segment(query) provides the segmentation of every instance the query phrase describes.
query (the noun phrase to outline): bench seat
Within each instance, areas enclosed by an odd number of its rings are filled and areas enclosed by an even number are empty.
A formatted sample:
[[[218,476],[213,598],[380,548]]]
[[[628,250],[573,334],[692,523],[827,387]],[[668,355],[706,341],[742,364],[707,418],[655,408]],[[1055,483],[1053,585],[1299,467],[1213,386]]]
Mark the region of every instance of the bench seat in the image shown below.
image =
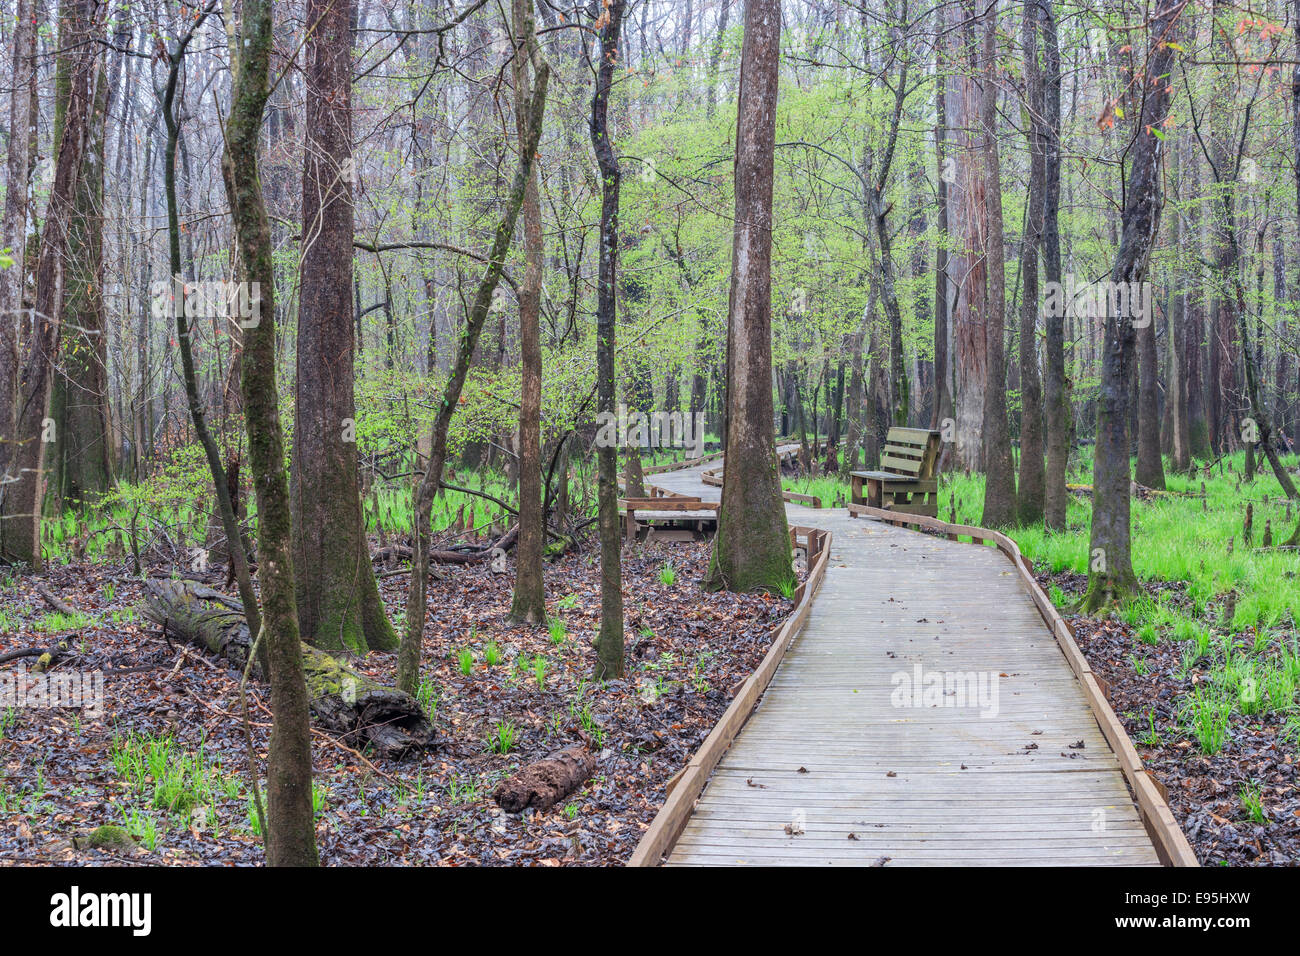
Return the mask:
[[[889,430],[881,457],[882,470],[850,472],[852,503],[900,512],[937,517],[937,503],[938,483],[935,475],[939,446],[939,432],[929,430],[894,427]]]

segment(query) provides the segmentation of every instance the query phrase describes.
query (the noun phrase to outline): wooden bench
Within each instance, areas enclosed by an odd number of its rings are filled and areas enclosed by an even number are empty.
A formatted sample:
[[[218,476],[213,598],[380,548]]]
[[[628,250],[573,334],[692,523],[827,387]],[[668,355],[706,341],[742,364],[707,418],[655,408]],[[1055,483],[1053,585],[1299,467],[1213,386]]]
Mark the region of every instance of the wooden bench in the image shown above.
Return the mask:
[[[853,503],[904,513],[937,517],[938,484],[935,471],[940,445],[940,433],[936,431],[895,426],[889,429],[881,459],[881,471],[854,471],[850,473]]]

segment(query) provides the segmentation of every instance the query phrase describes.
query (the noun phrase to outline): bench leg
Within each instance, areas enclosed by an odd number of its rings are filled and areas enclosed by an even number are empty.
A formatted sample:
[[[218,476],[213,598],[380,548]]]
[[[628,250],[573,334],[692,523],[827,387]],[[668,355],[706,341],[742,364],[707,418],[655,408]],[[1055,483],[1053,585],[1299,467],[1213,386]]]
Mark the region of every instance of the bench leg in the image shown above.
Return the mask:
[[[882,500],[882,483],[876,479],[867,479],[867,499],[866,504],[872,507],[879,508],[885,507]]]

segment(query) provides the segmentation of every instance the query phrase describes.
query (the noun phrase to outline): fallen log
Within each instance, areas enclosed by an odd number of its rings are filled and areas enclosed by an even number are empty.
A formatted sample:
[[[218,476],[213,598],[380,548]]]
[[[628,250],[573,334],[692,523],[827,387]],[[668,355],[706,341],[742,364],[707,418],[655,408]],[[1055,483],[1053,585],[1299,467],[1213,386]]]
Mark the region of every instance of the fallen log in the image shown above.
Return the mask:
[[[323,728],[341,736],[346,743],[359,749],[369,744],[381,756],[397,759],[411,752],[436,746],[436,734],[414,697],[376,682],[320,649],[302,644],[303,662],[312,713]],[[254,645],[239,601],[192,580],[154,579],[147,582],[144,616],[163,627],[164,634],[201,647],[243,671]],[[258,680],[266,679],[257,660],[249,672]]]
[[[489,560],[497,549],[508,552],[514,547],[518,536],[518,526],[514,526],[495,542],[487,546],[464,550],[435,550],[430,552],[429,559],[432,564],[469,564]],[[397,558],[410,560],[414,553],[408,545],[392,545],[377,550],[371,554],[371,560],[381,562]]]
[[[493,799],[507,812],[517,813],[529,807],[545,811],[577,789],[595,770],[596,758],[584,745],[578,744],[559,751],[526,767],[517,774],[501,782],[493,792]]]

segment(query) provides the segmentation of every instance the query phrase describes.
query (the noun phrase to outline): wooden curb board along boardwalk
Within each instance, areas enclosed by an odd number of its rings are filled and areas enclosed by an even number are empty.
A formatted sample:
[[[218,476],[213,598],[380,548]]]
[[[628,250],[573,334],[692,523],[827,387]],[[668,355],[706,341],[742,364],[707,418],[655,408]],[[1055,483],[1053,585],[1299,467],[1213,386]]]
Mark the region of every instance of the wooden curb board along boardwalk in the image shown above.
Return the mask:
[[[630,863],[634,865],[1159,865],[1196,865],[1195,858],[1059,618],[1049,627],[1014,554],[1002,550],[919,533],[874,517],[851,517],[846,509],[815,510],[788,504],[790,522],[831,532],[819,588],[797,607],[792,625],[760,669],[765,686],[742,693],[680,778]],[[676,493],[701,494],[700,467],[658,475],[655,483]],[[965,675],[968,700],[960,701],[956,684],[924,695],[932,676]],[[909,700],[905,692],[920,675],[921,684]]]

